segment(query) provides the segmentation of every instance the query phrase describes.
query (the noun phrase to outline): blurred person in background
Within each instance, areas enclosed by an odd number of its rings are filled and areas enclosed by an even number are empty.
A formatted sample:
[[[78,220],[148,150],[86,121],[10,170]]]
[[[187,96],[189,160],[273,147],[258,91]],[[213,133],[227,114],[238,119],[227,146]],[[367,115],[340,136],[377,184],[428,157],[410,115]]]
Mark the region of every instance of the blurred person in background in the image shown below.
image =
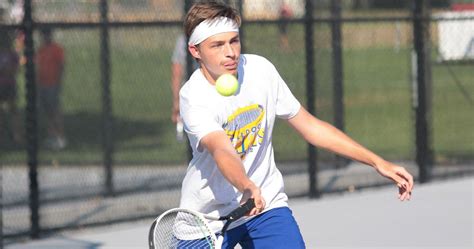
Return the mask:
[[[41,31],[42,42],[36,53],[37,74],[38,94],[38,98],[40,106],[46,117],[47,131],[47,136],[45,144],[48,148],[57,150],[65,148],[67,143],[64,132],[63,116],[60,103],[61,88],[63,83],[64,65],[65,64],[64,49],[58,43],[53,40],[53,31],[49,28],[43,28]]]
[[[2,29],[0,32],[0,111],[2,112],[0,116],[0,141],[2,140],[3,130],[6,126],[10,126],[10,130],[12,137],[14,143],[19,144],[23,143],[23,138],[20,125],[21,123],[20,117],[17,106],[17,83],[16,78],[19,65],[19,57],[13,48],[12,43],[12,34]],[[9,120],[4,120],[4,117],[9,117]]]
[[[278,28],[279,26],[280,47],[284,49],[284,50],[288,50],[290,48],[289,44],[288,33],[288,27],[289,19],[293,17],[293,12],[291,6],[284,0],[280,3],[279,10],[279,23]]]
[[[187,55],[187,42],[186,37],[183,33],[177,37],[171,60],[171,79],[172,101],[171,119],[174,124],[176,124],[177,132],[177,139],[181,142],[184,138],[184,134],[182,122],[181,118],[179,114],[179,91],[185,80],[185,77],[187,77],[187,63],[186,59]],[[193,59],[193,70],[197,69],[199,66]]]
[[[180,121],[179,112],[179,91],[183,83],[186,72],[186,60],[187,48],[186,39],[183,33],[177,38],[176,42],[171,59],[172,64],[171,67],[171,86],[173,103],[172,108],[172,114],[171,118],[173,123],[176,123]]]

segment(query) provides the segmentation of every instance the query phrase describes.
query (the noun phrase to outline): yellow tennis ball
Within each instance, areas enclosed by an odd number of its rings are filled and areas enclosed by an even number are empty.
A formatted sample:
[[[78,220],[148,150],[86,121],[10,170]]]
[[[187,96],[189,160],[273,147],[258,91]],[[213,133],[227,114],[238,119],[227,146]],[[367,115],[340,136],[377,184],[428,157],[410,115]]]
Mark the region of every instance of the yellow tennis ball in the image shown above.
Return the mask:
[[[234,95],[237,91],[239,86],[237,78],[234,75],[230,74],[221,74],[223,75],[219,76],[215,83],[215,86],[218,93],[224,96],[229,96]]]

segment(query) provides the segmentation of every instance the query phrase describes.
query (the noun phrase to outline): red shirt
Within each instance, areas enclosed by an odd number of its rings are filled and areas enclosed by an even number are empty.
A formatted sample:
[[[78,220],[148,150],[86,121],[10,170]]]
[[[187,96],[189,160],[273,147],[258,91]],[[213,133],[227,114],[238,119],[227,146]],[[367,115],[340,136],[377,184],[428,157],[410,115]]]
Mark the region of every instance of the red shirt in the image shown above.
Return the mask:
[[[64,62],[64,51],[62,47],[56,43],[52,42],[52,43],[42,45],[37,51],[36,60],[37,68],[38,84],[44,86],[52,86],[57,85],[60,83]]]

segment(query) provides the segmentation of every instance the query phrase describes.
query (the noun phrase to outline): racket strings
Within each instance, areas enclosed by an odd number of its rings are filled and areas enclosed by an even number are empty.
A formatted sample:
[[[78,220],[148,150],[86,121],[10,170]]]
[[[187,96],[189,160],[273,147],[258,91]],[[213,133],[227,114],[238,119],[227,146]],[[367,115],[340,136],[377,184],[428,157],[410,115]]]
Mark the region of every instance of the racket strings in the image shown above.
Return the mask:
[[[212,232],[205,222],[199,217],[193,214],[184,212],[171,212],[161,218],[155,226],[154,235],[154,244],[155,248],[165,249],[176,248],[194,248],[198,249],[203,248],[215,248],[215,236],[211,236]]]

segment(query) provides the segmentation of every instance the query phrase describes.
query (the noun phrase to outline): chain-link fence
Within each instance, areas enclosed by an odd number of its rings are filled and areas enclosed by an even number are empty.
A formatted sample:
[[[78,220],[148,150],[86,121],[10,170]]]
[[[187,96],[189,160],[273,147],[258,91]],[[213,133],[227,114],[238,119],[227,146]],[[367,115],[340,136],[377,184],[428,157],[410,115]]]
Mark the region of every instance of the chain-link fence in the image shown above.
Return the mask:
[[[18,71],[16,75],[16,114],[6,100],[2,84],[2,105],[0,137],[2,229],[3,237],[10,238],[27,235],[37,236],[43,232],[156,216],[166,209],[178,205],[180,184],[185,172],[188,155],[187,143],[176,138],[176,126],[171,122],[172,100],[170,83],[172,78],[171,61],[176,42],[181,35],[182,17],[192,1],[150,0],[76,0],[2,1],[1,38],[10,37],[10,48],[18,54]],[[402,163],[415,175],[425,174],[426,181],[436,177],[465,174],[474,172],[474,73],[472,63],[474,59],[473,5],[451,1],[432,1],[431,7],[423,1],[383,1],[307,1],[301,0],[263,1],[227,1],[244,14],[241,31],[243,52],[263,55],[275,65],[296,97],[317,116],[335,125],[364,145],[385,158]],[[285,189],[290,196],[318,196],[322,193],[353,190],[388,183],[368,167],[358,167],[329,153],[311,148],[283,122],[277,122],[273,137],[277,163],[285,178]],[[64,71],[60,88],[60,132],[41,103],[41,87],[37,81],[38,68],[36,55],[43,44],[40,30],[52,29],[52,38],[64,51]],[[24,120],[28,122],[15,122],[15,117]]]

